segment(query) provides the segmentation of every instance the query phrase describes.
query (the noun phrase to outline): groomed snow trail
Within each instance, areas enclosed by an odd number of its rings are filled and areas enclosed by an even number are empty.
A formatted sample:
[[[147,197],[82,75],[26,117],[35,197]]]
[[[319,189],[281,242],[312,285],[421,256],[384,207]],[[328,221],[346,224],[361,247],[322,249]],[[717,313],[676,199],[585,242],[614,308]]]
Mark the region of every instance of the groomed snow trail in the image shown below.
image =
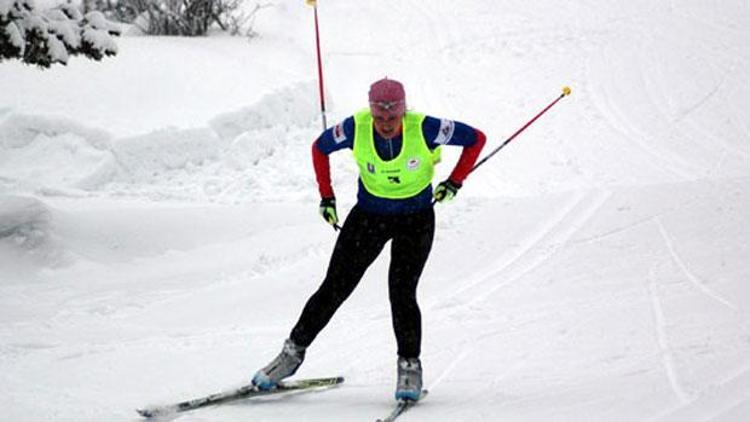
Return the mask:
[[[419,288],[424,324],[423,360],[430,397],[402,420],[456,421],[471,420],[743,421],[750,410],[750,221],[750,96],[749,3],[740,0],[607,3],[582,0],[572,2],[367,0],[359,2],[319,2],[331,123],[362,107],[368,84],[386,74],[405,82],[410,108],[476,125],[489,135],[489,151],[570,84],[574,92],[469,179],[453,204],[438,205],[436,242]],[[262,37],[251,41],[216,36],[198,40],[124,37],[119,57],[99,63],[78,62],[45,72],[4,61],[0,69],[0,370],[2,418],[22,421],[135,421],[135,408],[199,396],[247,382],[254,371],[277,353],[303,305],[323,277],[336,234],[320,220],[308,148],[319,130],[310,9],[279,0],[257,18]],[[310,350],[297,377],[346,376],[340,389],[273,400],[245,401],[180,415],[175,421],[359,421],[380,418],[392,407],[396,357],[386,290],[388,246]],[[354,202],[357,171],[346,152],[332,157],[332,174],[342,218]],[[460,150],[447,148],[437,179],[447,176]]]

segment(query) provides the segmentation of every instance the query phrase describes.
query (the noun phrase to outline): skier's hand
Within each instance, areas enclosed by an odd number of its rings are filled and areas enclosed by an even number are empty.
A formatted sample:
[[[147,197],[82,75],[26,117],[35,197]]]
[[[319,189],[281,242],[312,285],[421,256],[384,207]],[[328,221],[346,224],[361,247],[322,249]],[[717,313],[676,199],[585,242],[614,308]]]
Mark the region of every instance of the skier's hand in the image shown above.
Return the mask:
[[[438,202],[446,202],[452,200],[456,196],[457,192],[461,187],[462,185],[459,183],[454,182],[450,179],[446,179],[446,180],[438,184],[433,193],[434,199]]]
[[[319,212],[326,222],[331,225],[336,226],[339,220],[338,220],[336,208],[336,201],[334,196],[329,198],[322,198],[320,204],[319,208]]]

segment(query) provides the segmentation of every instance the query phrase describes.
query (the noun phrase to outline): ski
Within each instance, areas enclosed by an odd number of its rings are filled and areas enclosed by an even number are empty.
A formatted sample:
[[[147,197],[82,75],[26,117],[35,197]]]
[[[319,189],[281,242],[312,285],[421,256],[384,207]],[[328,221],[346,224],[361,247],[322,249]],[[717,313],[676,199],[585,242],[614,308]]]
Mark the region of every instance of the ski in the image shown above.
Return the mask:
[[[137,409],[137,411],[142,417],[147,418],[160,417],[237,400],[285,393],[290,392],[324,389],[333,387],[343,383],[344,377],[330,377],[328,378],[321,378],[297,380],[280,383],[275,389],[264,391],[258,389],[252,384],[242,386],[237,388],[174,404]]]
[[[376,422],[391,422],[395,421],[398,417],[417,404],[427,396],[428,391],[423,389],[421,397],[419,401],[407,400],[398,400],[396,406],[390,414],[386,418],[382,419],[377,419]]]

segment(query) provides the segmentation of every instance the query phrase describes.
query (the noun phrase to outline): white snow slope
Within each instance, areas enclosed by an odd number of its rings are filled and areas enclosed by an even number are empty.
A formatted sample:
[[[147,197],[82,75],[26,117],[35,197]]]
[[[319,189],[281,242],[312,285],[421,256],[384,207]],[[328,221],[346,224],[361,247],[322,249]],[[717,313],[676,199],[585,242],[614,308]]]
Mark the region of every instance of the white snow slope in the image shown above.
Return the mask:
[[[402,421],[745,421],[750,413],[750,125],[750,3],[743,0],[628,1],[404,0],[320,1],[319,8],[330,122],[336,122],[364,106],[368,84],[386,74],[405,82],[410,108],[476,125],[489,135],[488,153],[570,85],[574,92],[468,179],[454,203],[437,206],[438,230],[434,249],[419,288],[424,324],[423,360],[430,396]],[[118,40],[120,55],[97,63],[81,59],[47,71],[9,62],[0,63],[0,405],[3,421],[136,421],[136,407],[196,397],[242,383],[277,353],[303,305],[323,277],[336,234],[317,216],[318,195],[309,156],[310,144],[320,131],[311,9],[303,3],[277,0],[257,16],[257,40],[216,36],[205,39],[125,37]],[[344,375],[343,387],[322,393],[259,401],[248,400],[180,415],[178,421],[362,421],[384,416],[392,405],[396,359],[386,291],[387,249],[311,348],[298,377]],[[357,175],[349,153],[332,155],[333,176],[342,215],[353,205]],[[437,178],[449,174],[459,149],[448,149]]]

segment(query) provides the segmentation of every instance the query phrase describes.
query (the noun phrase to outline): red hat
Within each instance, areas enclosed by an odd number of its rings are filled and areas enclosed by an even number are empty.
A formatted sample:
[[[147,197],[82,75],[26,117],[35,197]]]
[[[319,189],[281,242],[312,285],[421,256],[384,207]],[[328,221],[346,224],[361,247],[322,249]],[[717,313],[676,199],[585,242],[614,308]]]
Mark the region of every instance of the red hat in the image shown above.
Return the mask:
[[[373,83],[370,87],[369,96],[369,101],[372,114],[375,115],[401,116],[405,113],[405,93],[403,85],[399,82],[386,77]]]

